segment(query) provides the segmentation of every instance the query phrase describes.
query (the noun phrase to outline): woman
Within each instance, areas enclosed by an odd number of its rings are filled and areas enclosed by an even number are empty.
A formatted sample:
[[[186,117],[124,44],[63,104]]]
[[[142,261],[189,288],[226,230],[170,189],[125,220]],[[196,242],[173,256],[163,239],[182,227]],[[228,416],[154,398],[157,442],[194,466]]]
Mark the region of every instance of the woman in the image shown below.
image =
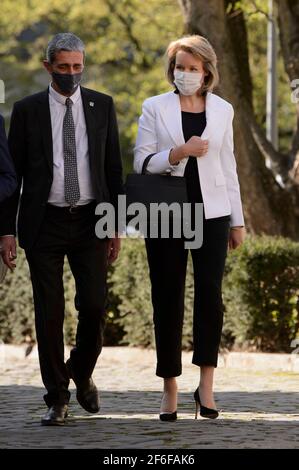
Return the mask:
[[[193,336],[194,350],[192,363],[200,367],[200,382],[194,393],[197,414],[199,407],[201,416],[216,419],[218,415],[213,395],[213,376],[217,361],[223,321],[223,310],[221,286],[228,246],[233,249],[243,242],[245,235],[243,212],[233,147],[233,105],[211,92],[218,83],[217,60],[215,52],[210,44],[204,37],[192,34],[170,43],[167,50],[167,78],[176,90],[146,99],[140,119],[137,140],[134,152],[134,168],[137,173],[141,173],[143,162],[148,155],[154,154],[147,165],[147,171],[151,173],[171,172],[171,176],[185,176],[188,196],[194,210],[194,203],[203,202],[203,242],[201,247],[191,250],[194,272],[194,309]],[[177,390],[176,377],[181,374],[181,342],[184,308],[184,292],[188,250],[184,248],[183,238],[149,238],[145,239],[152,287],[152,297],[157,355],[157,365],[156,374],[164,379],[164,390],[160,411],[160,420],[169,421],[177,419]]]

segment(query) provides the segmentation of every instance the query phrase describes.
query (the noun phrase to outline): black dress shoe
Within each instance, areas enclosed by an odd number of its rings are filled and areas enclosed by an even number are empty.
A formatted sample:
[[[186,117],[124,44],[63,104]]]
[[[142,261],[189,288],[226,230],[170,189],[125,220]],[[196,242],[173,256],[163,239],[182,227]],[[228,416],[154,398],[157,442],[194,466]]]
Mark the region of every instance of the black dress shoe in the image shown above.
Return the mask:
[[[99,394],[96,386],[91,378],[86,381],[82,382],[82,383],[75,380],[71,365],[70,359],[68,359],[66,363],[66,367],[68,372],[69,377],[74,381],[77,389],[76,396],[77,400],[81,407],[90,413],[95,413],[99,412],[100,408],[99,399]]]
[[[42,418],[41,423],[44,426],[61,426],[65,424],[65,418],[67,417],[68,413],[67,414],[68,406],[66,405],[52,405],[54,406],[50,407],[44,417]]]
[[[201,404],[199,392],[199,386],[195,391],[193,397],[194,395],[195,405],[196,403],[195,419],[197,419],[198,411],[198,407],[200,410],[200,416],[204,417],[205,418],[216,419],[219,415],[219,414],[218,410],[209,408],[206,407]]]

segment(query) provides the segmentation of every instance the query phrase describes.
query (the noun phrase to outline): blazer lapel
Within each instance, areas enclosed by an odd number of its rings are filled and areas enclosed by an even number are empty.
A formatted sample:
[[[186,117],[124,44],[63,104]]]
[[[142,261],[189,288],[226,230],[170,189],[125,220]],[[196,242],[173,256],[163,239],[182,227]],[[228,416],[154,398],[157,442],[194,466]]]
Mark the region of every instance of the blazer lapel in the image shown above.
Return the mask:
[[[42,137],[44,146],[44,153],[47,161],[51,176],[53,177],[53,145],[52,136],[51,117],[49,103],[49,89],[39,95],[39,100],[38,113],[41,126]],[[95,113],[96,111],[94,102],[89,94],[88,90],[81,87],[81,93],[86,123],[87,134],[88,138],[89,154],[91,165],[94,161],[95,150],[96,122]]]
[[[40,94],[39,101],[38,112],[43,142],[44,148],[44,154],[47,161],[51,176],[53,176],[53,149],[52,134],[51,119],[49,103],[48,88],[46,91]]]
[[[213,93],[207,91],[206,102],[206,126],[201,136],[202,139],[212,139],[223,127],[224,120],[224,116],[220,109]]]
[[[182,121],[180,103],[179,95],[173,92],[169,92],[169,98],[166,103],[161,103],[161,116],[165,126],[169,133],[172,139],[177,146],[184,145],[185,141],[182,128]]]
[[[84,112],[86,124],[87,135],[88,137],[89,155],[91,166],[95,159],[95,147],[96,125],[96,118],[95,113],[97,112],[96,108],[96,104],[87,89],[81,87],[81,94]]]

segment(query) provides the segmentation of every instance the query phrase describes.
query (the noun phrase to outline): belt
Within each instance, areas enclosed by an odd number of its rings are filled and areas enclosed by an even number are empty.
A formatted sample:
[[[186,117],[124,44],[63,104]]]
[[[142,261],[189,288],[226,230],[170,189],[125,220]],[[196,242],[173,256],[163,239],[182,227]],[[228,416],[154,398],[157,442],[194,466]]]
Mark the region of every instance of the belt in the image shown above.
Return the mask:
[[[89,210],[97,205],[96,200],[94,200],[90,202],[90,203],[82,205],[68,206],[62,206],[64,207],[54,205],[49,203],[47,203],[47,207],[52,210],[54,210],[61,213],[66,212],[70,212],[68,213],[74,214],[88,210]]]

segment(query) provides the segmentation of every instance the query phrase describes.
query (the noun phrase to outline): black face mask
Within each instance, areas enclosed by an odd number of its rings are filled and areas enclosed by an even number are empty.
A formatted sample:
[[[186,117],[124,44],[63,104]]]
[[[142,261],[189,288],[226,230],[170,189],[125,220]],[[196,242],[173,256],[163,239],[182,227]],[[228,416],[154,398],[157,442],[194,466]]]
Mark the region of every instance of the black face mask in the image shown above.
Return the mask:
[[[82,77],[82,72],[75,74],[64,74],[60,73],[52,72],[52,77],[55,83],[63,93],[71,93],[75,91],[79,85],[81,81]]]

